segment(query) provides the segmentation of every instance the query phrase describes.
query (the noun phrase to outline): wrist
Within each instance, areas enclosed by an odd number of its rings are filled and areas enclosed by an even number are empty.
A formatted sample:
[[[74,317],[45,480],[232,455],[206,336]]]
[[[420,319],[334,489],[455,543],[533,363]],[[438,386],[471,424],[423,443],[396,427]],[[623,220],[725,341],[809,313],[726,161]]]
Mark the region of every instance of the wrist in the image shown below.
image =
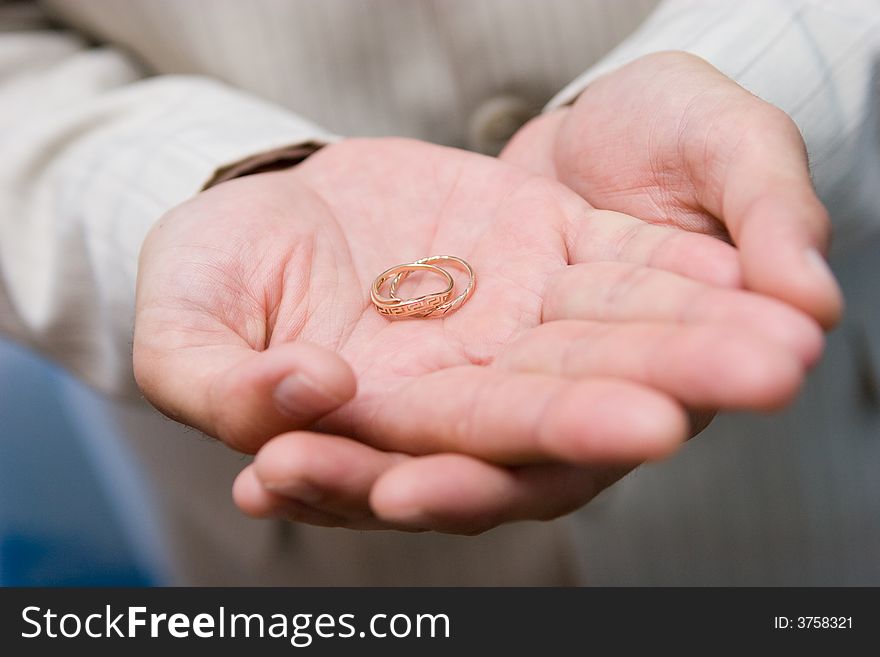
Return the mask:
[[[564,107],[543,113],[525,124],[513,137],[501,153],[501,159],[541,175],[556,178],[556,148],[557,136],[562,126],[570,113],[570,108]]]

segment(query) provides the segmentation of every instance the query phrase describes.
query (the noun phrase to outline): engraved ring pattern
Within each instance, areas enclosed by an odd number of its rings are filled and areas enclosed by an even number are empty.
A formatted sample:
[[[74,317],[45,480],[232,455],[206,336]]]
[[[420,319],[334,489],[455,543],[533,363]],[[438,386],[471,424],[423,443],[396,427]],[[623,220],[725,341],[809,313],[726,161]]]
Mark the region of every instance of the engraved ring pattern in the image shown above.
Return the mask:
[[[375,279],[371,288],[371,300],[379,313],[394,318],[412,317],[431,318],[442,317],[460,308],[473,294],[476,286],[476,278],[473,268],[463,259],[449,255],[432,255],[410,263],[398,265],[385,271]],[[411,274],[419,271],[428,272],[440,275],[448,282],[444,290],[404,300],[398,296],[398,290],[401,283]],[[451,276],[441,265],[453,265],[467,273],[468,281],[464,288],[456,297],[452,298],[454,282]],[[388,295],[383,294],[383,288],[389,280]]]
[[[408,263],[390,268],[381,274],[375,279],[371,288],[371,299],[378,312],[385,315],[395,317],[425,316],[439,306],[447,302],[451,297],[454,284],[452,276],[444,269],[430,264],[420,263]],[[423,271],[436,274],[444,278],[446,282],[445,288],[440,291],[405,300],[395,296],[384,296],[381,289],[390,278],[403,274],[408,275],[415,271]]]

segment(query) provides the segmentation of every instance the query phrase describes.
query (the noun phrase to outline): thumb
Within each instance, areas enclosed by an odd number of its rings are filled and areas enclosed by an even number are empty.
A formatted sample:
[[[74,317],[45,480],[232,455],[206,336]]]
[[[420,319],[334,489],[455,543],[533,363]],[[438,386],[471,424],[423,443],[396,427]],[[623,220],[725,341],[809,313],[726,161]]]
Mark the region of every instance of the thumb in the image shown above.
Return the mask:
[[[247,453],[254,453],[269,439],[286,431],[305,428],[354,397],[356,386],[355,376],[349,365],[336,353],[317,345],[299,341],[275,345],[261,352],[241,344],[216,344],[165,349],[145,345],[136,335],[134,354],[135,377],[146,398],[169,417],[216,437],[235,449]]]
[[[828,328],[838,321],[842,311],[842,294],[824,258],[829,242],[830,220],[827,212],[813,188],[803,141],[795,124],[782,112],[767,115],[767,125],[761,130],[751,130],[745,134],[728,166],[722,191],[709,200],[710,210],[723,219],[740,251],[744,283],[750,289],[776,297],[802,310]]]

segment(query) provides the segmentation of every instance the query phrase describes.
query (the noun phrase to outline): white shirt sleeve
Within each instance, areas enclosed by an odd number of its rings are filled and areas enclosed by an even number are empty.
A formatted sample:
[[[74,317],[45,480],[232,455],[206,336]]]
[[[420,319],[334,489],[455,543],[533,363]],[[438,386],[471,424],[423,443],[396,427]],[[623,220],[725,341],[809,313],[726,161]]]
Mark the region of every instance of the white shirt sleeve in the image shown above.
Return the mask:
[[[129,58],[114,49],[91,47],[72,33],[35,28],[17,14],[4,23],[4,7],[0,7],[0,288],[0,331],[61,362],[82,378],[107,392],[128,393],[135,391],[131,368],[131,341],[137,260],[141,243],[149,228],[165,211],[197,193],[216,172],[254,154],[309,143],[324,144],[337,138],[294,114],[204,77],[166,76],[147,78]]]
[[[550,101],[548,110],[573,101],[595,78],[643,55],[664,50],[683,50],[701,56],[749,90],[787,112],[799,126],[807,144],[817,190],[831,210],[835,226],[836,249],[863,238],[867,232],[880,229],[880,207],[872,192],[880,186],[880,0],[665,0],[641,27],[598,63],[572,82]]]

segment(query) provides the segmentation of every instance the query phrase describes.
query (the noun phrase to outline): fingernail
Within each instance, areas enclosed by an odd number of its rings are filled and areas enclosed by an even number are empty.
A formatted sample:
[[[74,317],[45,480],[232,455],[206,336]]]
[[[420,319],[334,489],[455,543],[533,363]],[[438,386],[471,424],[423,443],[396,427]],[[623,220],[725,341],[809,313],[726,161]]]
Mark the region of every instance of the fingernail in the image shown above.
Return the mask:
[[[341,402],[322,387],[301,373],[297,373],[286,376],[274,389],[274,400],[277,407],[282,413],[294,419],[314,416],[316,412],[328,411],[336,407]]]
[[[263,485],[266,490],[272,493],[301,502],[308,505],[316,505],[323,501],[325,496],[323,491],[300,479],[291,481],[279,482],[263,482]]]
[[[842,300],[840,288],[837,278],[830,266],[826,258],[815,248],[810,248],[806,250],[805,257],[811,268],[820,277],[824,277],[829,290],[833,290],[835,295],[839,298],[837,303],[842,304]]]
[[[828,262],[816,248],[807,248],[804,253],[804,260],[815,274],[816,283],[813,292],[820,292],[814,316],[827,331],[839,322],[844,309],[844,301],[841,288]]]
[[[411,506],[407,505],[394,508],[390,510],[384,510],[380,515],[381,519],[403,525],[413,529],[427,529],[431,527],[433,523],[431,516],[425,510],[418,506]]]
[[[805,252],[805,258],[809,265],[817,274],[826,278],[836,286],[836,279],[827,261],[817,249],[810,247]]]

